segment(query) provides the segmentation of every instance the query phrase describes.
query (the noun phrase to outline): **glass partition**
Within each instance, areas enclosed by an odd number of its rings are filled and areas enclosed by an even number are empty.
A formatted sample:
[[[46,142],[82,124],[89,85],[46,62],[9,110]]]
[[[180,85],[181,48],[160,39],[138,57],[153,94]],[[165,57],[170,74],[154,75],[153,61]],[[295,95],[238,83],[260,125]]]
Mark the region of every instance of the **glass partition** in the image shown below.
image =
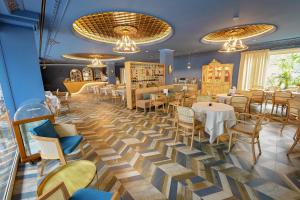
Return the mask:
[[[16,141],[15,143],[15,138],[12,131],[8,113],[7,112],[2,92],[1,85],[0,86],[0,199],[4,199],[6,192],[8,188],[10,177],[12,173],[14,166],[14,160],[17,150]]]

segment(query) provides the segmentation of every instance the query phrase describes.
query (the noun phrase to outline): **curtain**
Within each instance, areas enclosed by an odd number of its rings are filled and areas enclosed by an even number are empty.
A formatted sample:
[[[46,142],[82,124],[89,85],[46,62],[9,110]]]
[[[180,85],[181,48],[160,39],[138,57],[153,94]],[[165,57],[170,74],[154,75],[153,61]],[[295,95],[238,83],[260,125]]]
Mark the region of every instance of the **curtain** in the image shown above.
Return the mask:
[[[242,52],[241,54],[240,69],[239,67],[238,84],[237,89],[240,90],[246,90],[254,88],[263,88],[265,84],[265,79],[266,71],[269,59],[269,49],[265,49],[267,50],[250,51]]]

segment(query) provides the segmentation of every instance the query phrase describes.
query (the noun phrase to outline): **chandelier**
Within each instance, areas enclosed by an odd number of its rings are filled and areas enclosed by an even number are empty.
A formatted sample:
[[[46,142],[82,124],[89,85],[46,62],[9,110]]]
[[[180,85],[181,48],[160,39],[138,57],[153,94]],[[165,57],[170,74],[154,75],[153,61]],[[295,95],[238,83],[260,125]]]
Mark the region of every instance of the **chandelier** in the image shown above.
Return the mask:
[[[219,50],[218,51],[218,52],[222,52],[226,53],[235,52],[243,51],[248,49],[248,46],[244,44],[242,40],[240,39],[234,38],[230,38],[229,40],[224,43],[222,48]]]
[[[96,68],[101,68],[106,67],[105,63],[104,65],[102,61],[96,58],[94,58],[91,63],[92,64],[87,65],[87,67]]]
[[[136,44],[130,37],[129,35],[132,34],[136,34],[137,30],[135,27],[129,26],[118,26],[114,28],[114,32],[120,35],[121,35],[121,39],[118,39],[116,43],[116,45],[113,49],[114,52],[119,53],[123,53],[127,54],[132,53],[136,53],[140,51],[140,50]]]

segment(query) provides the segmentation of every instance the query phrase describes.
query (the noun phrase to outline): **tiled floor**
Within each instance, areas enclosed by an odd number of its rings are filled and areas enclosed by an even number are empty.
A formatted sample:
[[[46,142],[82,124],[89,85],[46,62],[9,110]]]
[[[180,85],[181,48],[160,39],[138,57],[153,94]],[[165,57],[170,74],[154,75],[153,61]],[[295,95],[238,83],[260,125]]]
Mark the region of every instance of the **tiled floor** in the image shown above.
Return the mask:
[[[130,199],[300,199],[300,162],[299,145],[296,149],[296,153],[287,158],[286,154],[287,150],[292,143],[292,136],[295,128],[291,126],[285,128],[283,136],[279,135],[280,123],[272,122],[264,127],[261,134],[262,154],[255,166],[252,165],[251,155],[248,144],[235,144],[230,155],[226,153],[227,143],[209,144],[207,140],[196,141],[192,150],[186,145],[190,140],[182,136],[179,143],[174,144],[174,129],[166,116],[162,114],[149,113],[145,115],[106,102],[95,104],[93,99],[79,96],[73,98],[72,112],[59,118],[58,121],[67,122],[75,122],[87,141],[85,150],[87,154],[84,158],[95,162],[98,170],[98,178],[101,190],[118,190],[122,193],[125,200]],[[39,177],[37,173],[38,166],[27,165],[20,165],[14,191],[13,199],[34,199]],[[46,171],[50,171],[58,165],[55,161],[49,164]]]

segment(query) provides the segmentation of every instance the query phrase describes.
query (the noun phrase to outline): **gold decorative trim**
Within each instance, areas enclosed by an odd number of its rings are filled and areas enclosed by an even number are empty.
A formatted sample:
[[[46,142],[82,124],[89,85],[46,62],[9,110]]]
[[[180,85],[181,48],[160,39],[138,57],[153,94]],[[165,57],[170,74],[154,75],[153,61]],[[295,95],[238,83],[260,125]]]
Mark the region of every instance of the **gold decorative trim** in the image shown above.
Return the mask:
[[[171,26],[166,22],[156,17],[144,14],[131,12],[113,12],[101,12],[83,16],[73,22],[73,28],[74,32],[85,38],[96,41],[108,43],[115,44],[121,37],[120,31],[124,31],[124,27],[128,27],[128,30],[130,34],[130,38],[135,41],[136,44],[142,44],[157,43],[167,39],[173,34],[173,30]]]
[[[242,40],[260,36],[265,35],[265,34],[274,32],[276,30],[276,26],[271,24],[247,24],[249,25],[244,25],[226,28],[210,33],[203,37],[201,41],[205,43],[225,42],[233,38]]]
[[[91,61],[96,58],[102,61],[116,61],[125,59],[125,57],[111,54],[101,54],[83,53],[75,53],[71,54],[65,54],[61,56],[66,59],[78,60],[87,61]]]

